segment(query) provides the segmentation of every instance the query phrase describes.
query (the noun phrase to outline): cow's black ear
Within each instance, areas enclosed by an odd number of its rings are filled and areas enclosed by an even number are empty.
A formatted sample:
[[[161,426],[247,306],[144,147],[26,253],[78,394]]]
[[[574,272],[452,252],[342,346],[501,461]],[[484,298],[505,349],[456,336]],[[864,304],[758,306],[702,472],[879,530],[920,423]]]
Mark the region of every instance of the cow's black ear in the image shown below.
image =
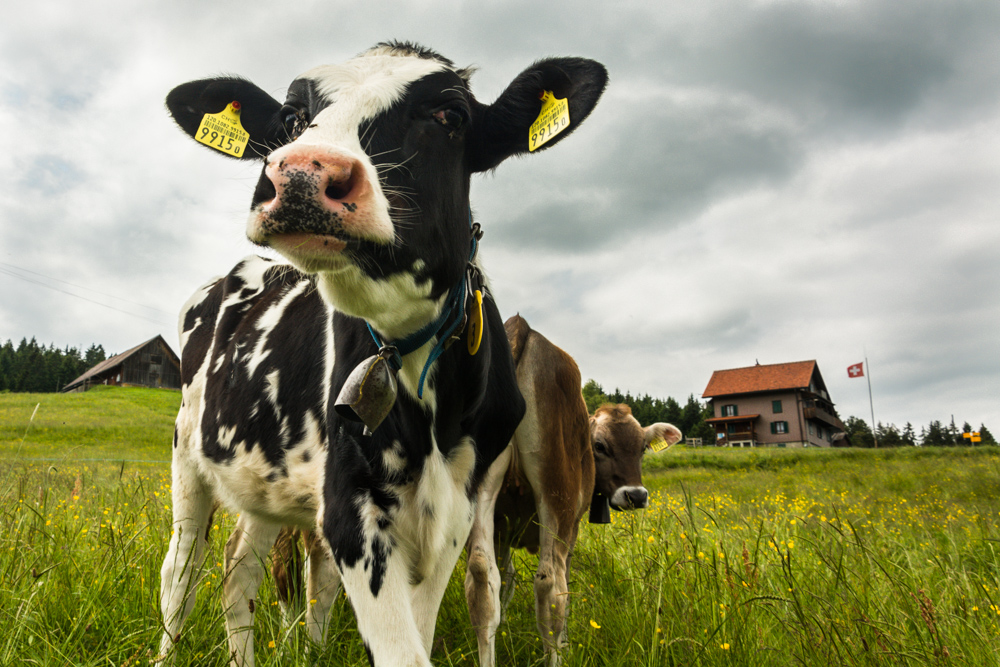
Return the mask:
[[[240,159],[261,159],[283,143],[281,139],[284,134],[277,114],[283,105],[253,83],[237,77],[220,77],[189,82],[176,87],[167,95],[166,104],[171,115],[183,131],[194,138],[205,114],[221,113],[231,102],[238,102],[240,107],[240,123],[250,136],[249,142]]]
[[[483,171],[491,169],[510,156],[529,152],[529,130],[539,116],[542,106],[541,96],[546,91],[552,92],[555,99],[568,99],[569,126],[535,150],[541,150],[551,147],[566,137],[588,117],[602,95],[608,80],[607,68],[595,61],[579,58],[553,58],[537,62],[521,73],[491,105],[473,104],[473,122],[468,143],[468,163],[472,171]]]

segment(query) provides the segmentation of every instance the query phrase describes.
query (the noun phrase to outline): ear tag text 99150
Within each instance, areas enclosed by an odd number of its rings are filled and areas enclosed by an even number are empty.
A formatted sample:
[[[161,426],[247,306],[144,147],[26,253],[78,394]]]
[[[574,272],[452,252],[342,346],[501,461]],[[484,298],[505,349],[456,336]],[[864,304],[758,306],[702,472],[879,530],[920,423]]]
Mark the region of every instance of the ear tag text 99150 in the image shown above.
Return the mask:
[[[389,364],[389,359],[399,354],[393,346],[385,346],[378,353],[365,360],[353,370],[344,383],[334,406],[338,414],[346,419],[364,423],[368,434],[374,431],[388,415],[394,405],[397,395],[396,370]]]
[[[243,157],[250,135],[243,127],[240,120],[241,106],[238,101],[233,101],[221,112],[214,114],[205,114],[194,137],[197,141],[229,155],[239,158]]]
[[[568,106],[568,99],[556,99],[551,91],[544,91],[541,95],[542,105],[539,115],[529,128],[529,152],[533,152],[570,126],[570,120]]]
[[[657,438],[652,440],[649,444],[649,448],[653,453],[657,453],[668,449],[672,446],[666,439],[662,438]]]

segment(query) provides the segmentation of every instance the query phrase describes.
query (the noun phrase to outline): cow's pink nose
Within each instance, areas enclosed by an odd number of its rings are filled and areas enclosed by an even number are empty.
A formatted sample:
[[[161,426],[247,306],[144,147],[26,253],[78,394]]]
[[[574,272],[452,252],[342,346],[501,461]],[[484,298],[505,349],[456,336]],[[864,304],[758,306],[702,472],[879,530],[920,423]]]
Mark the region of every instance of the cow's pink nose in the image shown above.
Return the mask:
[[[318,167],[321,172],[323,191],[323,197],[329,200],[338,202],[346,200],[350,197],[355,185],[355,175],[360,169],[360,165],[355,164],[353,160],[342,158],[329,160]]]
[[[280,206],[289,197],[310,199],[324,207],[339,213],[346,209],[351,212],[363,197],[365,190],[364,168],[359,161],[351,157],[333,154],[320,150],[302,150],[284,155],[268,164],[264,172],[274,191],[269,204],[264,204],[268,208]]]

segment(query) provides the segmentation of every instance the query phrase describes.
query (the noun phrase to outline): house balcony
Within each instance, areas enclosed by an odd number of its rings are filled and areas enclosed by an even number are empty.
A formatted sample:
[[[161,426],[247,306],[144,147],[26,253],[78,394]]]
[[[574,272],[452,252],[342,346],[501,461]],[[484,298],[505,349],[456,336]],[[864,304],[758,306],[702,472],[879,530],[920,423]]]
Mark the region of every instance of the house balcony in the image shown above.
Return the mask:
[[[717,434],[716,444],[721,445],[733,442],[753,442],[757,441],[754,423],[760,416],[759,414],[752,414],[710,418],[705,421],[714,426]]]
[[[841,431],[846,431],[846,426],[838,417],[820,407],[814,406],[807,406],[803,408],[803,415],[805,419],[814,419]]]

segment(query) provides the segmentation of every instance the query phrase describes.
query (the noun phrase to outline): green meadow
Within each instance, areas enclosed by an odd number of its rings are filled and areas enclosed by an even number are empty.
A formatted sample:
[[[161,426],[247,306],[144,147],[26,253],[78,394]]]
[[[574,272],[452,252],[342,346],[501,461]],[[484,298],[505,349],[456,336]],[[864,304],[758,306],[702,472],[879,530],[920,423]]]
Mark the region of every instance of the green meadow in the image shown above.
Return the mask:
[[[653,496],[647,511],[614,514],[611,526],[583,525],[573,560],[568,666],[685,665],[997,665],[1000,644],[1000,450],[995,448],[879,450],[686,450],[676,447],[646,460],[646,482]],[[159,643],[159,569],[170,532],[170,471],[167,463],[178,393],[110,388],[70,396],[0,394],[0,623],[0,665],[148,665]],[[329,640],[324,647],[310,647],[299,621],[284,629],[271,582],[266,580],[259,595],[256,631],[258,665],[366,665],[347,601],[334,607]],[[177,665],[227,665],[221,596],[223,546],[236,517],[221,511],[210,531],[212,544],[198,588],[198,602],[178,646]],[[499,665],[544,665],[534,622],[532,594],[533,556],[518,554],[516,589],[497,638]],[[477,665],[476,648],[463,597],[464,564],[460,562],[443,601],[432,660],[437,665]]]
[[[0,458],[26,457],[59,460],[81,459],[158,460],[169,462],[174,420],[181,403],[181,392],[168,390],[98,386],[86,392],[65,394],[0,393]]]

